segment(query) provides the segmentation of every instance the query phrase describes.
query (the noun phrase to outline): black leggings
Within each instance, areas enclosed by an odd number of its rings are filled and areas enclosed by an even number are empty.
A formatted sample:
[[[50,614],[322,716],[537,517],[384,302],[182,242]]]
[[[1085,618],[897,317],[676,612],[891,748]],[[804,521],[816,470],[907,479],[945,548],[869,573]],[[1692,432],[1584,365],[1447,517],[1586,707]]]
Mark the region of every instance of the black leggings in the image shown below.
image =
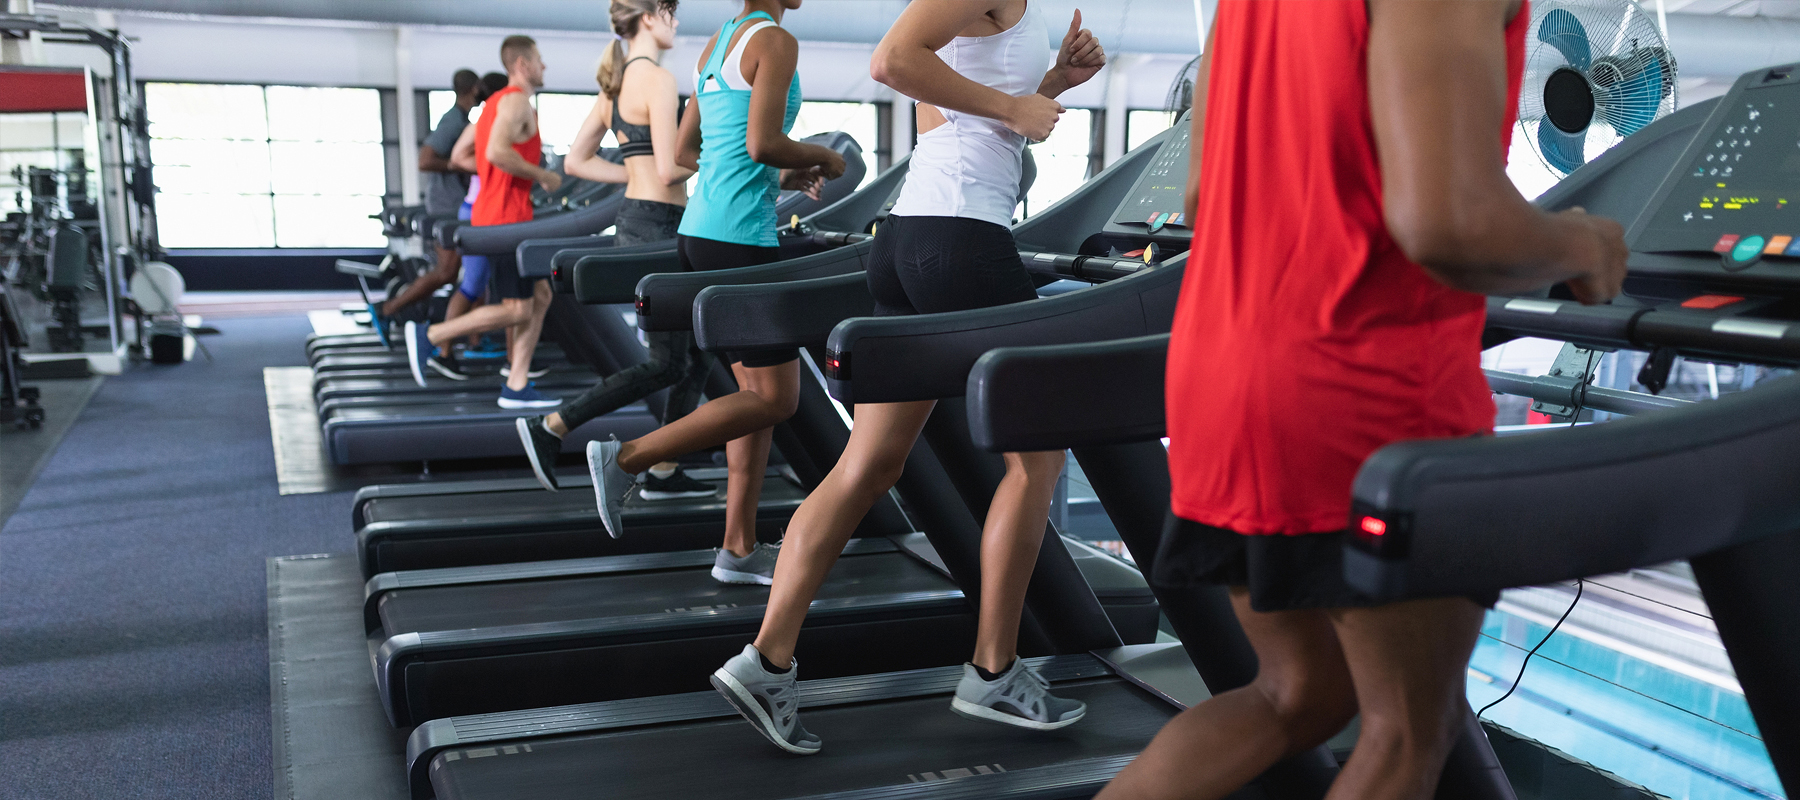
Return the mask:
[[[667,425],[691,413],[697,407],[705,381],[715,361],[714,356],[696,347],[692,331],[646,332],[649,355],[648,361],[615,373],[563,406],[558,413],[570,431],[586,422],[640,400],[661,389],[670,388],[661,423]],[[681,236],[677,247],[685,271],[735,268],[773,262],[779,258],[779,248],[756,247]],[[727,364],[739,361],[750,367],[775,366],[798,358],[797,350],[728,354]]]
[[[678,253],[683,271],[711,271],[746,267],[772,263],[780,259],[780,248],[737,244],[683,235],[678,238]],[[724,353],[724,360],[729,364],[741,363],[747,367],[772,367],[798,359],[798,350],[794,348],[782,349]]]
[[[1010,230],[994,223],[966,218],[929,216],[904,217],[890,216],[877,233],[866,275],[877,316],[929,314],[989,307],[1036,299],[1036,287],[1021,261]]]

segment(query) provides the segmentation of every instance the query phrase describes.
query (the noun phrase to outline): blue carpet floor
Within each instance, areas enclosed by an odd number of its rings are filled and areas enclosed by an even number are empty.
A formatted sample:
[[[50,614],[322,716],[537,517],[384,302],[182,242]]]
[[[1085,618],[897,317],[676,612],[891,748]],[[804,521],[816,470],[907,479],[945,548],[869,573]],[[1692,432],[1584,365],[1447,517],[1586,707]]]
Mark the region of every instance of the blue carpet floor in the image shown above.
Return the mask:
[[[165,367],[142,366],[105,381],[0,533],[0,798],[267,798],[272,790],[264,561],[268,556],[350,550],[347,494],[278,496],[262,376],[263,366],[304,366],[304,316],[220,320],[221,335],[206,340],[216,360]]]

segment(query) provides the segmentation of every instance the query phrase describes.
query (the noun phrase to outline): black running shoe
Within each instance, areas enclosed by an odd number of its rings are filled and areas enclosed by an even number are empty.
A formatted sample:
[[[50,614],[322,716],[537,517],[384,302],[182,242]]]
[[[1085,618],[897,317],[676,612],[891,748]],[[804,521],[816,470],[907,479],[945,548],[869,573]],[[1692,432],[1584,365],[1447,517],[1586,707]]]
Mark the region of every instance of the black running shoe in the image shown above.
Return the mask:
[[[674,473],[664,479],[647,472],[639,489],[639,494],[643,499],[655,501],[710,497],[717,496],[717,486],[693,478],[678,466]]]
[[[464,370],[456,357],[441,351],[437,354],[432,356],[427,360],[427,366],[444,377],[456,381],[467,381],[470,377]]]
[[[560,488],[554,472],[556,461],[561,451],[562,439],[549,431],[545,425],[545,416],[527,418],[523,417],[515,419],[515,426],[537,479],[547,490],[556,491]]]

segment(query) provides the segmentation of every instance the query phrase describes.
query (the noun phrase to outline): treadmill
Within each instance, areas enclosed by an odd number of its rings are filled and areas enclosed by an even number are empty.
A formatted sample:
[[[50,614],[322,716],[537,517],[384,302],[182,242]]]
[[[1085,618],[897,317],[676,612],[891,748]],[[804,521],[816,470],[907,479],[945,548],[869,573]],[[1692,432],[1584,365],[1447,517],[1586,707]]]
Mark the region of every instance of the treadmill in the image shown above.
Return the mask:
[[[703,684],[713,665],[737,651],[760,623],[766,587],[720,585],[711,579],[712,549],[681,552],[379,574],[367,582],[365,609],[380,687],[392,721],[402,726],[435,717],[587,699],[600,700],[671,692]],[[872,660],[904,668],[952,664],[966,657],[974,632],[972,610],[951,578],[958,562],[976,558],[971,551],[945,559],[931,536],[913,532],[913,520],[937,531],[956,530],[966,540],[979,540],[979,514],[971,514],[945,470],[963,457],[939,462],[925,444],[914,451],[899,491],[907,513],[888,500],[873,509],[821,593],[803,653],[812,676],[846,675]],[[769,287],[810,286],[819,280],[769,284],[779,274],[804,277],[835,263],[838,274],[825,283],[856,288],[842,302],[819,304],[812,295],[776,306],[813,310],[755,322],[727,311],[733,329],[753,347],[818,346],[835,321],[871,308],[860,268],[867,241],[855,246],[771,266],[653,277],[678,284],[688,298],[705,282],[721,288],[749,279]],[[1088,545],[1056,541],[1043,557],[1080,585],[1107,636],[1140,644],[1155,641],[1158,611],[1138,572]],[[802,371],[801,408],[791,424],[808,458],[798,463],[814,485],[830,468],[849,435],[811,371]],[[1165,136],[1084,187],[1058,210],[1046,211],[1039,226],[1078,225],[1103,216],[1140,177]],[[1125,297],[1144,292],[1172,295],[1179,284],[1178,268],[1155,280],[1124,288]],[[1053,652],[1053,642],[1029,623],[1022,638],[1024,653]],[[647,277],[641,285],[651,298],[664,297]],[[633,543],[642,536],[634,529],[619,542]],[[1110,201],[1095,209],[1095,195]]]
[[[519,453],[513,420],[542,413],[541,409],[503,409],[492,404],[493,395],[462,388],[459,382],[444,381],[450,394],[442,398],[411,392],[385,403],[381,395],[367,395],[347,404],[320,400],[323,436],[335,464],[507,456]],[[455,226],[454,239],[463,252],[480,255],[519,253],[519,270],[528,277],[549,277],[535,251],[519,252],[532,239],[566,239],[596,234],[613,224],[618,204],[601,202],[581,209],[551,214],[528,222],[498,226]],[[612,435],[631,439],[656,429],[660,401],[654,407],[635,403],[581,427],[563,438],[563,452],[581,452],[591,440]],[[616,316],[602,309],[580,309],[567,303],[552,304],[562,314],[589,315],[597,324],[623,327]],[[613,334],[613,360],[628,358],[627,364],[642,360],[642,349]],[[862,177],[862,169],[850,169],[826,186],[832,194],[851,191]],[[860,148],[846,133],[821,134],[855,157],[846,160],[861,168]],[[814,201],[796,192],[777,208],[801,211]],[[316,371],[333,361],[333,368],[351,357],[324,357]],[[554,326],[546,319],[546,332],[569,329],[567,321]],[[404,368],[404,353],[373,355],[368,359],[399,357]],[[619,346],[632,354],[625,357]]]
[[[1381,449],[1364,462],[1354,484],[1344,567],[1347,581],[1372,596],[1393,601],[1539,585],[1689,559],[1782,785],[1756,788],[1769,794],[1800,788],[1800,704],[1788,685],[1800,669],[1800,640],[1789,623],[1800,610],[1800,492],[1800,377],[1787,377],[1701,404],[1599,387],[1578,368],[1533,379],[1489,370],[1490,387],[1557,406],[1573,421],[1585,407],[1638,418],[1520,436],[1402,442]],[[1665,384],[1672,356],[1788,368],[1800,367],[1800,253],[1776,239],[1800,234],[1800,215],[1783,208],[1782,195],[1800,194],[1800,172],[1735,156],[1729,136],[1758,128],[1783,132],[1757,157],[1774,161],[1800,142],[1799,63],[1742,75],[1728,94],[1661,119],[1567,179],[1537,202],[1548,210],[1579,206],[1628,222],[1631,251],[1625,293],[1610,305],[1585,307],[1553,290],[1538,297],[1491,297],[1487,343],[1496,344],[1527,334],[1564,341],[1579,354],[1626,348],[1653,354],[1638,381],[1655,389]],[[974,439],[987,449],[1022,449],[1067,444],[1078,448],[1140,440],[1147,449],[1160,434],[1167,335],[1092,344],[998,349],[985,354],[968,379]],[[1444,779],[1474,780],[1500,768],[1483,754],[1471,714]],[[1090,469],[1103,502],[1111,504],[1119,471]],[[1164,603],[1176,628],[1199,604]],[[1719,174],[1719,150],[1731,156],[1734,175]],[[1096,377],[1073,387],[1064,378],[1073,371]],[[1746,197],[1729,210],[1711,197]],[[1098,404],[1111,409],[1107,420],[1085,412]],[[1140,472],[1125,488],[1154,484]]]
[[[1054,654],[1034,663],[1058,693],[1090,704],[1084,723],[1048,734],[1003,729],[960,719],[945,708],[962,670],[956,666],[803,681],[808,727],[827,739],[825,752],[799,762],[765,744],[714,691],[428,721],[409,740],[409,773],[415,797],[574,797],[602,784],[618,796],[870,796],[1065,796],[1068,788],[1089,793],[1140,750],[1198,684],[1177,643],[1126,645],[1063,541],[1049,529],[1027,595],[1020,649],[1029,656],[1034,631]],[[1167,330],[1180,282],[1182,257],[1161,261],[1111,256],[1107,237],[1082,235],[1117,230],[1107,224],[1143,191],[1156,189],[1153,166],[1185,168],[1186,126],[1180,124],[1114,169],[1129,168],[1131,180],[1107,181],[1104,173],[1084,197],[1067,199],[1018,229],[1020,244],[1060,237],[1089,245],[1088,251],[1029,253],[1027,265],[1064,276],[1117,277],[1100,285],[1028,303],[949,314],[843,321],[829,334],[826,379],[842,402],[871,402],[942,398],[912,459],[929,452],[954,481],[966,521],[958,525],[938,506],[913,507],[907,481],[932,477],[910,460],[899,487],[946,570],[966,593],[979,586],[979,521],[1003,470],[999,457],[973,449],[959,399],[973,360],[995,345],[1137,335]],[[814,342],[827,314],[770,315],[768,309],[808,309],[827,302],[850,303],[859,275],[755,286],[713,286],[695,300],[696,332],[709,350]],[[761,314],[790,320],[787,336],[762,338],[747,324]],[[667,759],[677,753],[683,764],[704,753],[706,769],[672,770]],[[1140,243],[1162,233],[1169,220],[1160,228],[1151,223],[1128,227]],[[805,650],[816,636],[809,628],[799,644]],[[810,677],[816,661],[800,655]],[[1165,234],[1179,243],[1178,227]]]
[[[623,510],[629,535],[618,541],[604,534],[586,475],[559,474],[564,491],[547,492],[533,479],[369,486],[357,492],[351,515],[365,578],[382,572],[716,547],[724,507],[723,494],[698,500],[648,501],[634,495]],[[840,231],[865,231],[883,217],[906,174],[905,161],[783,232],[790,249],[827,251],[795,260],[735,271],[728,279],[717,273],[642,273],[644,259],[674,259],[673,252],[644,256],[663,245],[589,251],[558,243],[529,241],[520,246],[521,263],[564,271],[558,281],[588,309],[610,309],[609,303],[631,303],[643,296],[636,319],[647,330],[686,330],[692,328],[692,298],[702,287],[721,280],[782,279],[859,271],[869,243],[846,244]],[[758,515],[758,538],[772,543],[805,496],[806,487],[823,478],[795,427],[804,423],[819,431],[842,430],[843,424],[822,394],[804,402],[796,420],[775,427],[775,449],[785,463],[773,464],[765,483]],[[714,396],[735,390],[721,367],[713,372],[707,391]],[[829,434],[823,434],[822,457],[834,460],[844,443]],[[723,485],[723,470],[689,470],[692,476]]]

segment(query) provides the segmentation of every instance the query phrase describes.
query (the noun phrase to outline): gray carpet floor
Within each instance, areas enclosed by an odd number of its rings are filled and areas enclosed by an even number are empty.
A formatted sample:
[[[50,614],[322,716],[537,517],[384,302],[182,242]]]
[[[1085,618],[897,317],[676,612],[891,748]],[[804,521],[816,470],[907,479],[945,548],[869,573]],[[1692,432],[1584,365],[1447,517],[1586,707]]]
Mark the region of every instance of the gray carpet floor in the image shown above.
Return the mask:
[[[215,359],[167,367],[142,366],[104,381],[0,532],[0,798],[267,798],[272,787],[264,560],[271,555],[349,551],[349,497],[345,493],[279,496],[261,373],[265,366],[303,366],[307,320],[297,316],[220,320],[223,335],[207,339]]]

